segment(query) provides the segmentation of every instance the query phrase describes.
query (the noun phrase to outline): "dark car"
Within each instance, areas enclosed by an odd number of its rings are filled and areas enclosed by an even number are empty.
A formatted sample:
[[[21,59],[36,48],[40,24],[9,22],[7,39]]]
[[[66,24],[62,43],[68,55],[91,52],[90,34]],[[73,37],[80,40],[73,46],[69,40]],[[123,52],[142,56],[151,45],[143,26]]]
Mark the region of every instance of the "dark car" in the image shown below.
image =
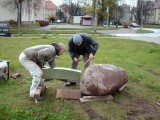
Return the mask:
[[[109,25],[123,25],[118,21],[113,21],[109,23],[111,24]]]
[[[0,36],[4,36],[11,37],[10,27],[8,22],[4,22],[0,21]]]

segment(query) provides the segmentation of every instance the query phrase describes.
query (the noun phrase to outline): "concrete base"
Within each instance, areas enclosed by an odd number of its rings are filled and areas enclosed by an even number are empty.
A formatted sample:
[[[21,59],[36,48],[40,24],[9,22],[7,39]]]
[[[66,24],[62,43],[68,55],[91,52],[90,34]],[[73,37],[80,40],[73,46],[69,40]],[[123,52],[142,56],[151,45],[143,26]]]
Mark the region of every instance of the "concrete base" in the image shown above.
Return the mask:
[[[49,80],[54,79],[65,80],[75,82],[79,82],[80,80],[81,75],[81,71],[79,70],[72,69],[68,68],[58,67],[52,68],[46,67],[44,68],[43,69],[43,74],[42,79]]]

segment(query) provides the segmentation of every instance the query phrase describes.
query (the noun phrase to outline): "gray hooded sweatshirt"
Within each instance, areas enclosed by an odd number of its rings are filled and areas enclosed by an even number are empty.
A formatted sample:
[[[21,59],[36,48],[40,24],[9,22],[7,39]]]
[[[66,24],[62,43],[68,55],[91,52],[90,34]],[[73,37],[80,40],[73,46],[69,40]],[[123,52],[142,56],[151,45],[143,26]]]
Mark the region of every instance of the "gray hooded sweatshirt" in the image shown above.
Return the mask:
[[[41,68],[43,67],[46,62],[48,62],[48,64],[49,64],[51,68],[55,67],[55,61],[56,51],[54,46],[52,45],[37,45],[39,46],[35,46],[28,48],[26,48],[23,52],[27,57],[29,59],[34,62]]]

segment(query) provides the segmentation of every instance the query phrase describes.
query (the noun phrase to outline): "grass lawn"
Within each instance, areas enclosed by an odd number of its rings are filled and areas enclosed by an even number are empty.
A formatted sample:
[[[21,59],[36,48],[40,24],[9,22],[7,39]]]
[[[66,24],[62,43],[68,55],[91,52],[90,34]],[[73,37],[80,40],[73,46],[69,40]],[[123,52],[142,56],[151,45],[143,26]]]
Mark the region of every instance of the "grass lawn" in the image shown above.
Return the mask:
[[[61,88],[69,88],[64,87],[65,83],[61,81],[57,80],[46,81],[47,87],[46,99],[37,103],[28,99],[29,95],[29,90],[31,83],[31,76],[19,62],[18,59],[19,55],[25,48],[36,45],[43,44],[48,44],[52,42],[59,42],[63,43],[67,45],[67,38],[55,38],[55,39],[46,37],[40,38],[10,38],[0,37],[0,59],[11,60],[10,68],[11,74],[18,73],[18,72],[22,74],[22,77],[15,79],[11,79],[7,82],[0,80],[0,119],[3,120],[128,120],[132,119],[137,120],[159,120],[160,116],[160,107],[155,103],[160,102],[160,46],[156,44],[138,41],[127,40],[111,38],[104,38],[99,36],[94,35],[94,37],[99,44],[99,49],[92,63],[109,64],[113,64],[122,67],[127,71],[129,76],[129,80],[125,89],[121,92],[113,95],[114,100],[110,101],[99,101],[87,103],[83,103],[83,104],[78,101],[62,99],[55,99],[56,89]],[[67,53],[56,60],[57,66],[61,67],[65,67],[69,68],[71,63],[69,54]],[[83,65],[81,62],[77,69],[82,69]],[[76,86],[70,88],[74,89],[78,89],[80,87]]]
[[[149,30],[138,29],[136,32],[137,33],[153,33],[153,31]]]
[[[50,25],[55,25],[53,26],[55,27],[50,30],[34,30],[41,27],[37,24],[26,24],[28,25],[21,24],[21,30],[20,34],[21,36],[25,34],[33,34],[39,36],[37,35],[44,34],[55,34],[53,35],[60,34],[67,34],[82,33],[86,33],[90,34],[94,33],[95,35],[94,26],[83,27],[77,28],[57,28],[58,25],[63,25],[63,24],[52,24]],[[18,34],[18,30],[17,26],[19,26],[14,24],[10,26],[12,27],[11,32],[13,34]],[[98,26],[97,25],[96,30],[107,30],[107,27],[105,26]],[[116,30],[118,29],[114,26],[109,26],[108,29],[111,30]],[[64,24],[64,26],[65,25],[67,24]]]
[[[151,28],[160,29],[160,25],[149,25],[145,24],[144,27],[147,28]]]

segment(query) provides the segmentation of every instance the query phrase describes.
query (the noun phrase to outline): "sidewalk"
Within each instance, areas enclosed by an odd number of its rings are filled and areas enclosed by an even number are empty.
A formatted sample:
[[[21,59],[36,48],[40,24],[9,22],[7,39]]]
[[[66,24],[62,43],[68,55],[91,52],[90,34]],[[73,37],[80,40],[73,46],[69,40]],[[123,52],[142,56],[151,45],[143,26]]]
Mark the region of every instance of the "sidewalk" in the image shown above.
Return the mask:
[[[111,35],[120,37],[126,39],[139,40],[143,41],[152,42],[159,44],[160,44],[160,29],[144,28],[142,29],[146,30],[150,30],[155,32],[153,33],[143,33],[145,34],[136,33],[137,29],[140,29],[138,28],[132,28],[134,29],[129,28],[125,29],[127,28],[120,28],[117,30],[97,30],[98,33],[109,34]],[[68,28],[69,31],[69,28],[93,28],[93,26],[87,26],[75,25],[60,23],[61,24],[52,25],[44,26],[46,27],[35,28],[32,30],[36,29],[34,30],[50,30],[54,28]]]
[[[58,23],[60,24],[53,25],[49,25],[44,27],[34,28],[31,30],[35,30],[33,29],[38,30],[50,30],[54,28],[69,28],[67,29],[72,28],[93,28],[93,26],[88,26],[74,25],[68,24]]]
[[[144,28],[142,29],[147,30],[155,31],[152,33],[142,33],[144,34],[140,33],[136,33],[137,28],[135,29],[129,29],[121,28],[117,30],[107,30],[109,31],[105,30],[98,30],[99,33],[108,34],[120,37],[126,39],[139,40],[143,41],[152,42],[159,44],[160,44],[160,29]]]

